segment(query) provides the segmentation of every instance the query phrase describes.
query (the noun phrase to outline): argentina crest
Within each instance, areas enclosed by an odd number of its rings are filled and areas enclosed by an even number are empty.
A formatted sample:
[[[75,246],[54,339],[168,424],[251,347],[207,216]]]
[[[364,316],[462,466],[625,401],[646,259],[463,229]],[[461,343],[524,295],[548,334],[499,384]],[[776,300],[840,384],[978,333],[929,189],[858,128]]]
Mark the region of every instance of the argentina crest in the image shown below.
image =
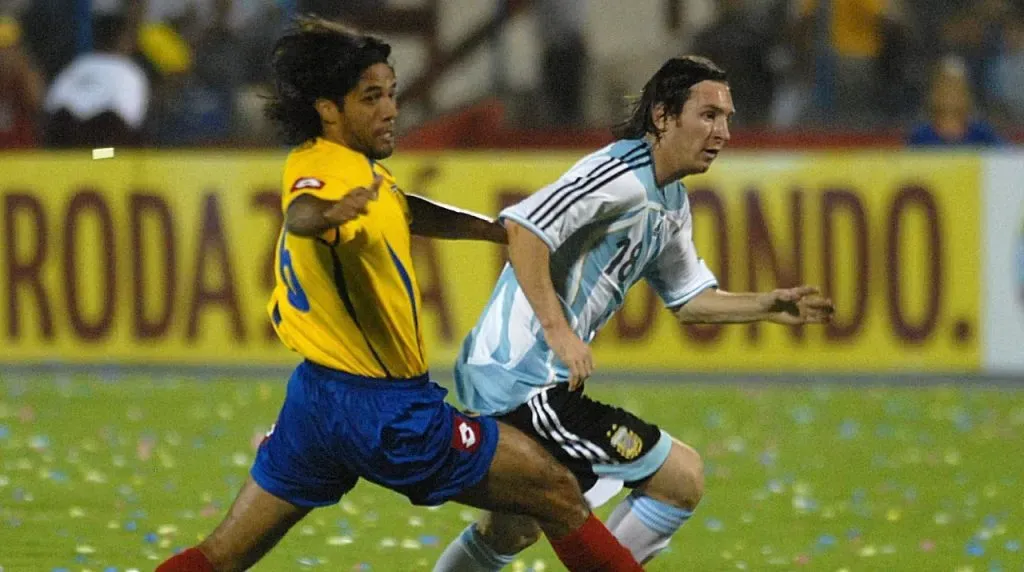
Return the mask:
[[[610,442],[620,456],[627,460],[635,459],[641,452],[643,448],[643,440],[638,434],[627,427],[613,424],[611,429],[606,433],[610,438]]]

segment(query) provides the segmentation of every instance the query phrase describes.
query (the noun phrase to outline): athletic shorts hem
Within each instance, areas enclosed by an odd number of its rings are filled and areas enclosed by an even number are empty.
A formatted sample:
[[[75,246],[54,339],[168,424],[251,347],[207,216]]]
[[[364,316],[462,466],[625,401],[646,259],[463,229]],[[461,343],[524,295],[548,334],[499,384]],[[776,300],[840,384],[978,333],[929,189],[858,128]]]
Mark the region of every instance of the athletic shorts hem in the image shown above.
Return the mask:
[[[588,491],[602,478],[616,479],[632,485],[649,477],[656,472],[665,461],[671,449],[672,437],[655,425],[647,422],[626,410],[591,399],[580,391],[570,391],[566,382],[536,390],[523,404],[499,419],[519,429],[537,441],[574,474],[583,490]]]
[[[496,453],[500,431],[496,420],[490,417],[473,417],[480,425],[480,432],[483,440],[479,450],[475,451],[473,466],[467,476],[451,486],[438,490],[431,490],[422,495],[406,495],[415,506],[435,506],[443,504],[467,490],[481,483],[487,475]]]
[[[301,508],[319,508],[333,505],[340,501],[340,497],[336,499],[320,500],[311,500],[304,498],[296,491],[288,491],[287,487],[281,486],[271,477],[259,469],[259,465],[254,465],[250,471],[250,475],[256,483],[266,492],[279,499]]]
[[[594,473],[600,477],[607,477],[621,480],[628,484],[632,487],[654,475],[666,461],[671,451],[673,440],[667,432],[661,430],[660,438],[653,448],[634,462],[626,464],[594,464],[593,469]]]

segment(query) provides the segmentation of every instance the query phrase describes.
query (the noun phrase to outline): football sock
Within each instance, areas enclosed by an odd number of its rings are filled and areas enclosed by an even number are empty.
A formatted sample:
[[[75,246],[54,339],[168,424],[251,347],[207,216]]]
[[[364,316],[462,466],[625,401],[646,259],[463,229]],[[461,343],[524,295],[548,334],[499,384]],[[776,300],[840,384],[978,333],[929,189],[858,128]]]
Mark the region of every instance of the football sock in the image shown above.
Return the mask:
[[[691,516],[692,512],[654,499],[635,491],[617,506],[608,520],[608,527],[619,541],[628,548],[638,562],[646,562],[667,547],[672,536]]]
[[[215,572],[215,569],[204,554],[198,548],[192,547],[172,557],[161,564],[156,568],[156,572]]]
[[[435,564],[432,572],[497,572],[515,559],[514,555],[503,555],[496,552],[485,542],[478,532],[475,523],[469,526],[454,540],[447,547]]]
[[[619,543],[601,521],[591,514],[583,525],[575,531],[558,539],[548,538],[557,556],[570,572],[642,572],[642,568],[625,547]]]

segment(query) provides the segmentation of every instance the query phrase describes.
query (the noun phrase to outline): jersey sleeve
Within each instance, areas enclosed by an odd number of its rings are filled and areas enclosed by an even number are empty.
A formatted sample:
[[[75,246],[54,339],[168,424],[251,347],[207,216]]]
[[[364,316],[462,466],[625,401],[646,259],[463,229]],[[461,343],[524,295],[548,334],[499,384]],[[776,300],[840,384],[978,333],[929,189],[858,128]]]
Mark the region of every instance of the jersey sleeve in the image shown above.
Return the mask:
[[[327,201],[338,201],[354,189],[360,187],[368,187],[372,184],[373,172],[368,164],[352,161],[331,161],[326,158],[314,156],[309,158],[289,159],[283,181],[282,210],[286,212],[292,202],[301,196],[308,195]],[[361,216],[327,232],[329,242],[348,242],[366,230],[371,218],[366,216]],[[387,171],[379,171],[385,178],[380,190],[384,192],[395,182]],[[374,208],[371,201],[369,209]]]
[[[619,214],[644,203],[646,199],[646,192],[643,185],[632,172],[636,167],[615,158],[603,157],[597,160],[580,162],[553,183],[544,187],[519,203],[503,210],[499,215],[499,220],[511,220],[523,226],[538,236],[553,252],[579,229],[593,222]]]
[[[309,195],[328,201],[335,201],[339,200],[352,190],[360,185],[351,184],[343,178],[322,172],[318,172],[314,169],[307,169],[309,174],[286,177],[282,205],[285,212],[292,202],[300,196]]]
[[[672,223],[676,225],[662,249],[644,274],[645,278],[662,299],[666,307],[672,308],[681,306],[706,289],[718,286],[717,279],[698,254],[692,239],[692,219],[687,201],[681,218]]]

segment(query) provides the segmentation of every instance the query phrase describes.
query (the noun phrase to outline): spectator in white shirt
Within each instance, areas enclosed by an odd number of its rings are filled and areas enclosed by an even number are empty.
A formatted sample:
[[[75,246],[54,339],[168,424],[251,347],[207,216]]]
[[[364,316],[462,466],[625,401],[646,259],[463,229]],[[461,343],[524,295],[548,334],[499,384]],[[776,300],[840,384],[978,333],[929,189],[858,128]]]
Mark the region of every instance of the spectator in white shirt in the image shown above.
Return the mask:
[[[144,71],[131,57],[135,49],[136,26],[128,17],[118,14],[102,14],[93,17],[93,51],[78,56],[55,78],[46,96],[43,108],[47,115],[45,141],[49,147],[135,146],[144,143],[143,132],[150,99],[149,81]]]

